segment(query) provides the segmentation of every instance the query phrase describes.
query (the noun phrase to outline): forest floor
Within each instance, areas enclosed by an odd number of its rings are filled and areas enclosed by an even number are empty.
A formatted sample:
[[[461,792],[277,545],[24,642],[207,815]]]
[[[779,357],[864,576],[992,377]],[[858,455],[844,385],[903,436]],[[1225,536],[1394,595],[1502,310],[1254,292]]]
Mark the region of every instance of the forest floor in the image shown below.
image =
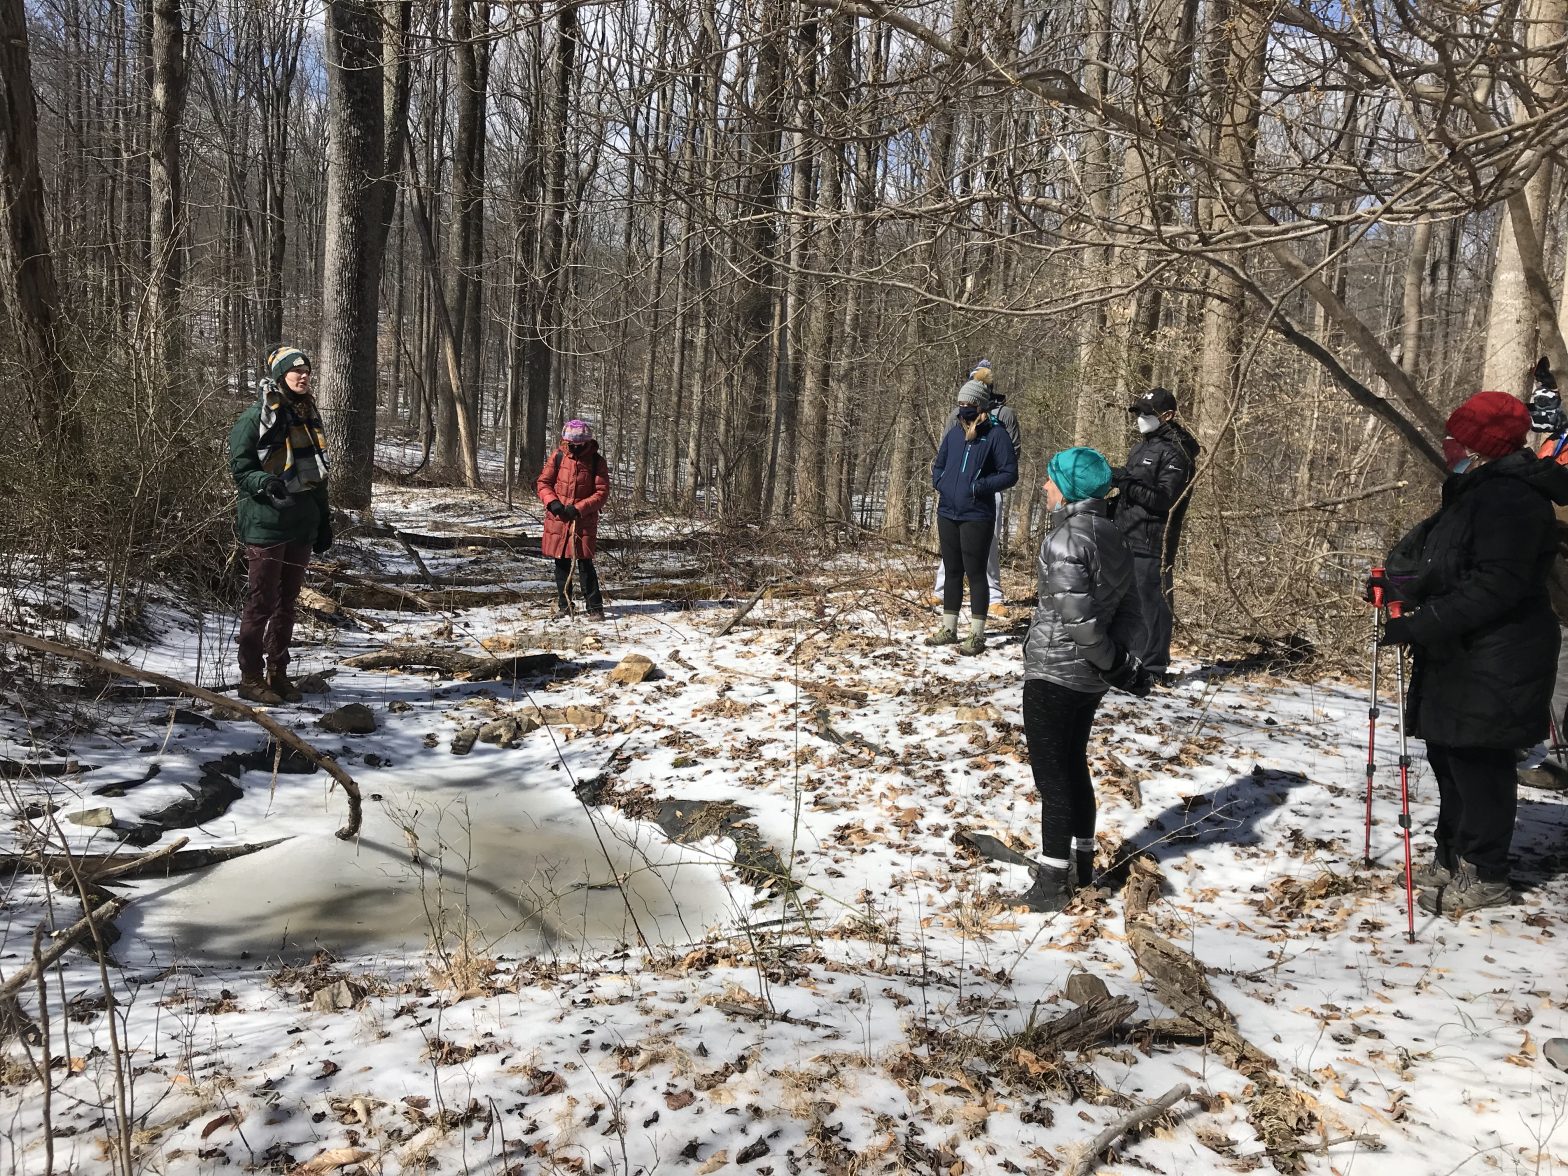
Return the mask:
[[[106,967],[82,950],[19,998],[33,1029],[10,1034],[0,1054],[0,1172],[682,1173],[1085,1172],[1095,1136],[1171,1091],[1175,1098],[1097,1160],[1101,1172],[1568,1173],[1568,1078],[1539,1057],[1543,1040],[1567,1034],[1568,807],[1562,794],[1521,792],[1516,905],[1454,921],[1420,913],[1407,943],[1392,722],[1380,732],[1372,867],[1362,866],[1366,695],[1357,682],[1187,664],[1181,684],[1146,701],[1107,695],[1092,746],[1100,805],[1099,886],[1054,917],[1012,906],[1029,872],[958,846],[954,833],[987,833],[1031,854],[1039,833],[1019,714],[1022,609],[975,659],[920,644],[932,621],[926,559],[859,552],[819,565],[781,545],[725,541],[699,530],[606,527],[607,624],[547,620],[546,564],[513,548],[538,522],[478,494],[383,487],[376,517],[403,532],[341,543],[319,566],[294,668],[328,688],[272,713],[353,774],[366,798],[361,836],[338,841],[345,797],[309,766],[275,758],[259,728],[203,705],[88,683],[69,706],[45,683],[74,676],[65,663],[0,651],[0,751],[8,852],[143,853],[189,836],[189,849],[266,846],[205,870],[110,885],[128,901]],[[211,686],[230,677],[234,618],[153,598],[120,626],[107,655]],[[14,974],[81,910],[69,886],[18,867],[0,876],[0,977]],[[89,641],[104,603],[89,587],[53,582],[13,593],[6,612],[38,635]],[[347,658],[414,645],[489,659],[547,651],[558,663],[490,681],[423,666],[354,668]],[[1413,805],[1418,853],[1428,853],[1436,790],[1416,745]],[[346,735],[318,724],[345,703],[368,707],[374,731]],[[612,680],[628,653],[653,662],[647,681]],[[777,583],[723,636],[754,585]]]

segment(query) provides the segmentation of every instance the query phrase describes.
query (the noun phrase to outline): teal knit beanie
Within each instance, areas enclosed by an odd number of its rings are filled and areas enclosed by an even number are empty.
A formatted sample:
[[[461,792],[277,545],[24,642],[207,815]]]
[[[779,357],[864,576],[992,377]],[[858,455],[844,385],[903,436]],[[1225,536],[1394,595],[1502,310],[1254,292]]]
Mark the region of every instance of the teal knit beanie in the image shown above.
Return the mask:
[[[1112,470],[1106,458],[1093,448],[1076,447],[1061,451],[1052,457],[1048,465],[1048,475],[1068,502],[1103,496],[1112,484]]]

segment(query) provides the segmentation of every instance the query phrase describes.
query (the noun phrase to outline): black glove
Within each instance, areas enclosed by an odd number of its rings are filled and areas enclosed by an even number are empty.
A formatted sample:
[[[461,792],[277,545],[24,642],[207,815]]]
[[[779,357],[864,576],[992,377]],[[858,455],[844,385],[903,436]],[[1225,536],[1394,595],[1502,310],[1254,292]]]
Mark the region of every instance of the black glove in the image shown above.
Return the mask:
[[[547,511],[555,516],[565,518],[565,505],[558,500],[552,500],[547,506]]]
[[[1384,573],[1367,577],[1363,590],[1362,599],[1370,603],[1374,601],[1374,590],[1381,590],[1385,602],[1394,598],[1392,583]]]
[[[574,505],[567,504],[563,506],[561,514],[567,521],[576,522],[580,517],[580,510]]]
[[[262,493],[276,509],[284,509],[292,504],[292,498],[288,491],[286,481],[280,476],[273,475],[266,478],[262,485]]]
[[[1420,610],[1410,610],[1397,617],[1391,617],[1385,622],[1382,633],[1382,643],[1396,646],[1410,644],[1415,640],[1413,629],[1415,619]]]
[[[318,530],[313,546],[314,553],[321,554],[326,552],[332,547],[334,540],[333,530],[329,520],[324,520]]]
[[[1140,659],[1125,650],[1118,652],[1117,659],[1109,669],[1101,672],[1103,679],[1112,687],[1140,698],[1148,697],[1152,689],[1152,675]]]

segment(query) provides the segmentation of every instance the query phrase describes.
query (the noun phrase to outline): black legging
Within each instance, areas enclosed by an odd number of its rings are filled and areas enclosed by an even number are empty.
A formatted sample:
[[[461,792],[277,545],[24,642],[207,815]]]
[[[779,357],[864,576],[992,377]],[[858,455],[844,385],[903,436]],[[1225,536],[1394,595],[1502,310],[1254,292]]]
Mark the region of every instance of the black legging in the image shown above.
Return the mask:
[[[943,609],[945,613],[958,613],[962,605],[964,580],[968,580],[972,615],[977,618],[987,617],[989,602],[989,586],[986,567],[995,520],[957,521],[938,516],[938,532],[945,573]]]
[[[1045,680],[1027,679],[1024,684],[1022,713],[1028,753],[1034,781],[1041,798],[1041,856],[1057,863],[1068,863],[1070,843],[1076,837],[1081,852],[1093,845],[1096,821],[1096,802],[1087,759],[1088,742],[1094,716],[1103,695],[1074,690]]]
[[[1436,831],[1437,861],[1452,870],[1460,857],[1469,861],[1482,881],[1508,881],[1509,857],[1517,810],[1517,766],[1514,751],[1446,746],[1428,742],[1426,752],[1439,786],[1440,806]]]
[[[554,562],[555,583],[557,592],[557,606],[564,611],[568,606],[567,588],[572,566],[575,561],[578,571],[577,578],[582,591],[583,600],[571,602],[591,613],[603,612],[602,596],[595,566],[592,560],[584,559],[557,558]]]

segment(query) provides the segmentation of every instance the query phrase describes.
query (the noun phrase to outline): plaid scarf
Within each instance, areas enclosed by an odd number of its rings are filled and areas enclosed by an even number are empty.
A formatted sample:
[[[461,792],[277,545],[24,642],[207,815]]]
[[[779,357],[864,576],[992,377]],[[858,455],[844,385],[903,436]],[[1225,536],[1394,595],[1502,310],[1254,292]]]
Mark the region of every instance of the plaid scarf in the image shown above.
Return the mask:
[[[329,465],[326,454],[326,440],[320,415],[313,397],[309,395],[297,396],[287,393],[272,379],[264,378],[259,381],[260,422],[257,452],[260,463],[265,472],[283,477],[291,494],[312,488],[326,482]]]

